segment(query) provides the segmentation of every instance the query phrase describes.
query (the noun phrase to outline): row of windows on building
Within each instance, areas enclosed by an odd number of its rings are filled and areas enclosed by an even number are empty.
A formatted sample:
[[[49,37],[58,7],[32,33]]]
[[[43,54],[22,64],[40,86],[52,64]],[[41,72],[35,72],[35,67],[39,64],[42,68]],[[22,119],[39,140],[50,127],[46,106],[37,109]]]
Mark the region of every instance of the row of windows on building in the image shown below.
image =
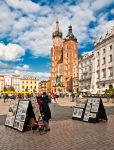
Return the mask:
[[[104,56],[102,59],[102,65],[106,64],[106,58]],[[110,55],[109,56],[108,62],[111,63],[113,59],[112,56],[112,54]],[[100,64],[100,60],[98,58],[97,62],[97,66],[101,65]]]
[[[86,60],[88,61],[85,61],[81,63],[81,67],[83,67],[87,65],[91,65],[91,60]]]
[[[26,88],[27,89],[30,87],[26,86],[22,86],[22,89]],[[36,89],[36,86],[32,87],[34,86],[30,86],[31,89],[34,89],[32,88]]]
[[[90,72],[92,67],[90,65],[89,67],[81,68],[80,69],[81,72],[85,72],[86,71]]]
[[[28,84],[29,83],[34,84],[35,83],[36,85],[36,81],[29,81],[31,82],[27,81],[22,81],[23,85],[24,83]]]
[[[113,67],[109,67],[111,68],[108,68],[108,77],[113,77]],[[102,78],[106,78],[106,69],[102,69]],[[97,71],[97,79],[100,79],[100,71]]]
[[[106,49],[104,48],[103,47],[102,54],[106,53]],[[110,45],[109,48],[109,50],[112,50],[112,45]],[[99,54],[101,53],[97,52],[97,56],[101,55]]]

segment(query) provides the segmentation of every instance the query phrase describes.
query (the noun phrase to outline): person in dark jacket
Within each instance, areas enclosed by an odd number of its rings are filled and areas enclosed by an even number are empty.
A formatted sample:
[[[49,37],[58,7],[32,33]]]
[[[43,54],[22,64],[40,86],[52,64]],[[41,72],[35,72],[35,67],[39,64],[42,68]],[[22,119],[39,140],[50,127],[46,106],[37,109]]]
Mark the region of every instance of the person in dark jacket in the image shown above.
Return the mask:
[[[51,103],[51,101],[45,91],[42,96],[43,96],[42,101],[42,110],[43,118],[45,125],[45,129],[46,131],[50,131],[49,122],[49,121],[51,118],[51,111],[49,107],[49,103]]]

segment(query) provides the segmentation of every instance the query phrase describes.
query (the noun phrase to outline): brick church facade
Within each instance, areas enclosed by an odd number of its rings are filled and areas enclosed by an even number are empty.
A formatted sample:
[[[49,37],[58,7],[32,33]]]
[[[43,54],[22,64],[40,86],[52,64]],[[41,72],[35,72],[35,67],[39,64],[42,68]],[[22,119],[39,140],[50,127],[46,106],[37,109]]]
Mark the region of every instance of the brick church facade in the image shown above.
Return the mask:
[[[78,87],[77,80],[78,82],[78,44],[77,40],[72,32],[72,28],[71,24],[68,28],[68,32],[64,40],[62,34],[62,33],[59,28],[59,22],[57,19],[56,24],[56,28],[52,35],[53,45],[53,46],[51,49],[51,78],[50,76],[51,82],[51,91],[59,93],[74,92]]]

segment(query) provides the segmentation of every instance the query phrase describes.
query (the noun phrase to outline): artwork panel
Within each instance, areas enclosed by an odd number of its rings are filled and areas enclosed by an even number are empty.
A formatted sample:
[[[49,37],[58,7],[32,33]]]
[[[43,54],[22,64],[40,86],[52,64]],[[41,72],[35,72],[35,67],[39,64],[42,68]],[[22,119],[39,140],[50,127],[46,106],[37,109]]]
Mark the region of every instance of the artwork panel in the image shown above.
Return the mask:
[[[11,101],[9,107],[6,119],[5,124],[6,125],[12,127],[13,127],[14,122],[16,114],[18,103],[18,101]]]

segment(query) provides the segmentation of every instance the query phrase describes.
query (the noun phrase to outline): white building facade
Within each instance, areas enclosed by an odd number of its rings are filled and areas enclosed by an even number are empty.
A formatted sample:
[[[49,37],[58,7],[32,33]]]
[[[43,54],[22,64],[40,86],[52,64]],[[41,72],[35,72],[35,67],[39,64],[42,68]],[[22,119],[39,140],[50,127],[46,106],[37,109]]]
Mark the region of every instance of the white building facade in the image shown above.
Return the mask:
[[[21,91],[20,90],[20,83],[21,79],[20,81],[20,76],[14,75],[12,77],[12,86],[15,90],[17,92]]]
[[[90,91],[91,85],[92,71],[92,66],[93,52],[89,53],[88,53],[84,55],[79,58],[79,84],[78,82],[79,87],[79,91],[85,92]]]
[[[3,91],[4,87],[4,76],[2,75],[0,75],[0,91]]]
[[[9,75],[4,75],[4,87],[9,88],[12,86],[12,77]]]
[[[93,68],[92,73],[93,71],[92,76],[91,85],[91,89],[95,91],[101,91],[103,92],[104,90],[109,88],[109,85],[113,85],[114,88],[114,26],[110,33],[107,33],[104,38],[102,38],[98,41],[100,42],[95,43],[94,46],[95,47],[94,54],[92,62],[93,62],[92,64]]]

